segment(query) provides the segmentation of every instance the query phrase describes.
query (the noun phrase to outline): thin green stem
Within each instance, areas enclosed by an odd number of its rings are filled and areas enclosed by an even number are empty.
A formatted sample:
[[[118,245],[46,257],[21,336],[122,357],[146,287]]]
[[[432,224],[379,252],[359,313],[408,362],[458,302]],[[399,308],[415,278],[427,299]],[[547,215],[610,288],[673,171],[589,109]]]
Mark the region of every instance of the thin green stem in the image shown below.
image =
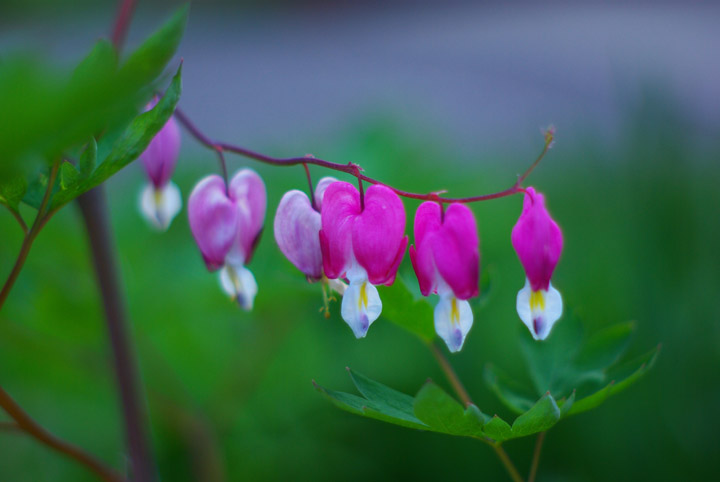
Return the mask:
[[[536,442],[532,462],[531,467],[528,478],[528,482],[534,482],[535,480],[539,464],[540,457],[543,444],[546,434],[546,432],[541,432],[538,436]]]

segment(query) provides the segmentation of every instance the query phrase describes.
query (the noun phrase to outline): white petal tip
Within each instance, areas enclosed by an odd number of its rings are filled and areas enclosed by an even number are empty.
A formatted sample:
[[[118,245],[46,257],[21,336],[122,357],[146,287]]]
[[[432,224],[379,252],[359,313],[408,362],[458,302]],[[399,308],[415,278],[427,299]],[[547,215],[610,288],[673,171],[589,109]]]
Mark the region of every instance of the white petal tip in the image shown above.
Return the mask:
[[[231,300],[235,301],[244,311],[251,311],[254,304],[254,300],[258,290],[257,284],[254,277],[250,271],[243,266],[232,266],[226,264],[220,272],[220,281],[222,289],[230,296]]]
[[[158,190],[151,184],[146,185],[141,193],[139,206],[141,213],[150,226],[160,231],[166,231],[174,217],[180,212],[182,205],[182,200],[179,188],[173,182],[169,182],[164,187]]]
[[[517,309],[519,317],[527,327],[535,340],[541,341],[546,339],[550,334],[555,323],[559,320],[562,315],[563,309],[563,303],[560,293],[550,284],[547,290],[533,291],[527,281],[525,287],[518,293],[517,300]]]
[[[459,300],[450,295],[441,297],[440,301],[434,311],[435,328],[437,333],[445,342],[450,352],[455,353],[460,351],[471,328],[473,323],[473,313],[467,300]]]
[[[342,317],[352,330],[356,338],[360,339],[365,337],[370,326],[380,315],[382,308],[382,304],[376,287],[365,280],[355,280],[348,286],[343,295],[341,306],[341,313]]]

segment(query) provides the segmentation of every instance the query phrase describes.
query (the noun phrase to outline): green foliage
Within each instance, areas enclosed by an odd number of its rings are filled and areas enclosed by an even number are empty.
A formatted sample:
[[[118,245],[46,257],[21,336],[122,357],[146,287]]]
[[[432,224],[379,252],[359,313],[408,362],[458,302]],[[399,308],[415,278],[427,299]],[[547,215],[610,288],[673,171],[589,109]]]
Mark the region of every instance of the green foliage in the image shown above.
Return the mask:
[[[351,413],[409,428],[431,431],[450,435],[475,438],[491,443],[500,443],[507,440],[531,435],[550,429],[561,417],[561,411],[551,394],[547,393],[515,420],[512,426],[496,415],[492,417],[485,414],[474,404],[470,404],[465,408],[436,384],[430,381],[425,384],[414,398],[390,388],[348,369],[354,384],[363,397],[327,389],[315,383],[315,388],[338,407]]]
[[[117,52],[109,42],[101,39],[70,75],[43,62],[27,58],[13,58],[0,63],[0,149],[0,179],[11,179],[0,186],[1,202],[14,210],[20,198],[36,208],[41,198],[35,187],[44,190],[42,165],[64,159],[84,145],[88,146],[77,167],[64,161],[60,168],[58,196],[53,200],[52,207],[58,207],[103,181],[137,157],[170,115],[180,93],[179,73],[158,108],[131,121],[157,87],[158,77],[172,57],[182,37],[187,17],[187,7],[183,7],[167,23],[131,54],[126,62],[118,67]],[[125,132],[105,161],[93,172],[95,145],[94,138],[108,131]],[[28,192],[20,194],[22,183],[19,178],[28,179]]]
[[[558,325],[547,341],[537,342],[527,333],[522,333],[521,346],[532,382],[532,388],[523,386],[496,367],[488,364],[485,369],[485,381],[502,402],[515,412],[524,413],[537,395],[551,394],[560,400],[561,416],[566,416],[583,412],[599,405],[611,395],[617,393],[638,379],[652,367],[659,351],[658,347],[637,359],[618,365],[618,361],[628,347],[634,324],[626,323],[611,326],[589,337],[583,343],[582,326],[576,319],[569,317]]]
[[[100,184],[138,157],[143,152],[157,132],[163,127],[172,114],[179,99],[181,91],[181,66],[177,72],[169,88],[163,97],[153,109],[138,116],[132,122],[120,139],[116,141],[108,156],[92,171],[90,167],[94,162],[97,148],[92,141],[82,156],[86,158],[80,165],[87,174],[83,175],[69,163],[64,163],[62,167],[71,166],[60,172],[70,171],[71,181],[66,185],[61,185],[62,190],[55,195],[51,202],[51,209],[58,208],[85,192]]]

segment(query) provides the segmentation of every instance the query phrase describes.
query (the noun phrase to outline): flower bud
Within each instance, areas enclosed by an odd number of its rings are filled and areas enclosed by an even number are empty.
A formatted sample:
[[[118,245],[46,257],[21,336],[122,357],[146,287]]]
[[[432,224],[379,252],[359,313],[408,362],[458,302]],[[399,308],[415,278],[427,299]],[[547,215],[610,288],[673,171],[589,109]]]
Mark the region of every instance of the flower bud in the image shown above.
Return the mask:
[[[545,206],[544,196],[531,187],[526,190],[522,212],[512,231],[512,243],[526,274],[526,285],[517,295],[517,308],[519,316],[529,329],[536,340],[543,340],[548,336],[555,322],[561,317],[563,308],[561,295],[552,285],[550,281],[563,247],[563,238],[559,227],[550,216]]]
[[[141,193],[140,202],[140,211],[147,221],[154,227],[160,230],[166,230],[173,219],[181,209],[182,201],[179,189],[170,179],[178,158],[180,147],[180,129],[172,115],[165,125],[155,136],[140,157],[149,181]],[[146,110],[152,109],[157,103],[157,97],[147,106]]]

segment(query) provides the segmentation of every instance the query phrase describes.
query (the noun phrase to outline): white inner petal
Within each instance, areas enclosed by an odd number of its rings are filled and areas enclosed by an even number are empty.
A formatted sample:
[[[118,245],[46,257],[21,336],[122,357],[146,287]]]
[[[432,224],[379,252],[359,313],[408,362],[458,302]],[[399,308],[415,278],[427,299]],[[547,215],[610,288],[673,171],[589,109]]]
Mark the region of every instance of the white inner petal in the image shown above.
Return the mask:
[[[344,292],[341,307],[341,314],[343,318],[350,327],[357,338],[362,338],[366,336],[369,327],[379,316],[382,309],[382,304],[376,287],[368,281],[364,269],[355,266],[346,272],[350,283]]]
[[[534,339],[539,340],[545,340],[550,333],[556,321],[562,316],[563,308],[563,303],[560,293],[550,284],[548,290],[533,291],[527,278],[526,283],[522,290],[517,294],[517,307],[518,315],[530,331]]]
[[[331,279],[333,280],[328,280],[328,284],[331,289],[336,292],[340,295],[343,296],[343,295],[348,287],[349,286],[339,279]]]
[[[179,212],[182,206],[182,200],[179,188],[173,182],[169,182],[162,188],[157,191],[151,183],[147,184],[141,193],[140,200],[140,210],[143,216],[150,225],[159,230],[166,231],[172,220]]]
[[[445,342],[451,352],[457,352],[461,350],[467,335],[473,324],[473,314],[468,300],[459,300],[451,293],[445,293],[440,299],[439,303],[435,307],[434,314],[435,328],[437,333]]]
[[[222,289],[245,310],[251,310],[258,290],[258,286],[252,273],[248,269],[241,265],[235,265],[227,264],[220,270],[220,280]]]

